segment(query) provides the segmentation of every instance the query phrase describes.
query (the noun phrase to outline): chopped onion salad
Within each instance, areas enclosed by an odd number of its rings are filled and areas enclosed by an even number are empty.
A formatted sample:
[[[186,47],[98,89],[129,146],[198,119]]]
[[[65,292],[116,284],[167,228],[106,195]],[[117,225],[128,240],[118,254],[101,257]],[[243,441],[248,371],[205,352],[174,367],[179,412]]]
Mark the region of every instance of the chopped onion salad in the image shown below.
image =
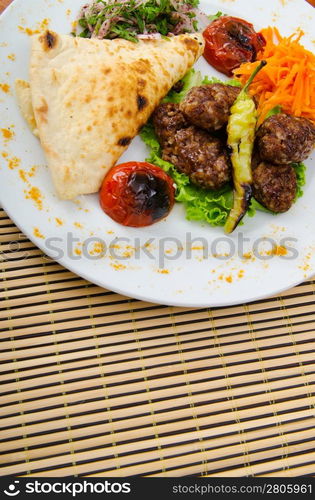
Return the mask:
[[[160,38],[164,36],[168,37],[185,33],[193,33],[205,28],[215,16],[207,16],[198,9],[199,0],[95,0],[83,6],[79,12],[77,29],[72,35],[87,38],[109,39],[122,38],[135,42],[142,38]]]

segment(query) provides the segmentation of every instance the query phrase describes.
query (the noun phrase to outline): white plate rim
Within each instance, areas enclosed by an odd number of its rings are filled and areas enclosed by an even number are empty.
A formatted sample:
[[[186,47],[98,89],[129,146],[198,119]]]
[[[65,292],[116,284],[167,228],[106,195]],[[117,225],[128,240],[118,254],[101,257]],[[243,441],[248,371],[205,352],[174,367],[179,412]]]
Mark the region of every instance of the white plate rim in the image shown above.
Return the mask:
[[[103,279],[99,280],[94,276],[91,280],[91,275],[83,270],[85,269],[79,269],[65,258],[55,260],[63,266],[81,277],[102,287],[113,291],[122,295],[127,295],[137,299],[165,305],[189,307],[207,307],[211,306],[218,307],[223,307],[240,304],[245,300],[240,301],[237,297],[233,298],[229,297],[228,301],[216,301],[212,299],[203,301],[199,300],[195,301],[192,298],[183,300],[180,296],[178,300],[167,301],[167,305],[160,296],[160,298],[154,295],[150,296],[136,291],[131,292],[124,287],[117,286],[112,282],[105,283]],[[314,272],[313,270],[307,273],[303,280],[299,278],[280,288],[273,288],[272,291],[260,294],[249,295],[247,302],[257,301],[281,293],[285,290],[300,283],[305,279],[309,279],[313,276]],[[25,227],[21,222],[19,216],[14,213],[11,208],[4,203],[3,208],[21,231],[24,232],[31,241],[48,255],[50,255],[46,248],[41,241],[36,238],[29,231],[25,231]],[[2,20],[10,17],[10,10],[21,0],[15,0],[2,14],[0,18]],[[225,5],[227,2],[220,2]],[[235,7],[233,3],[234,11]]]

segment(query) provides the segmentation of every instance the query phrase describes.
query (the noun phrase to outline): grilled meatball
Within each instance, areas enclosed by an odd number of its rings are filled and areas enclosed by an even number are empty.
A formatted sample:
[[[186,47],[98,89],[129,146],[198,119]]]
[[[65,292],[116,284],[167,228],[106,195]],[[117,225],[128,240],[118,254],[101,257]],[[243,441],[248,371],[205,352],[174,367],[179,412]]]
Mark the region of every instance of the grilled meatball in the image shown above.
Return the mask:
[[[285,165],[279,166],[271,164],[262,161],[253,171],[253,194],[255,199],[268,209],[274,212],[286,212],[290,208],[294,201],[296,194],[297,186],[296,175],[294,169],[291,165]]]
[[[310,121],[304,118],[300,118],[282,113],[274,115],[265,120],[258,130],[256,138],[256,144],[262,159],[268,162],[278,165],[284,165],[294,162],[300,162],[306,159],[311,152],[315,144],[315,127]]]
[[[210,130],[215,131],[220,129],[227,124],[231,108],[240,91],[240,88],[228,85],[217,83],[218,84],[205,85],[192,88],[180,105],[180,109],[183,113],[187,120],[193,124],[206,130]]]
[[[251,159],[251,167],[252,171],[257,168],[257,167],[261,162],[262,161],[257,150],[257,148],[254,148]]]
[[[174,148],[172,152],[163,150],[163,159],[170,162],[175,165],[178,170],[188,175],[193,183],[203,188],[215,190],[222,188],[231,178],[231,173],[229,157],[220,139],[213,137],[206,132],[194,126],[177,131],[174,140]]]
[[[153,125],[160,144],[164,148],[168,147],[172,147],[174,142],[174,136],[177,130],[187,127],[188,125],[184,116],[180,110],[178,104],[172,103],[161,103],[156,109],[152,116]]]

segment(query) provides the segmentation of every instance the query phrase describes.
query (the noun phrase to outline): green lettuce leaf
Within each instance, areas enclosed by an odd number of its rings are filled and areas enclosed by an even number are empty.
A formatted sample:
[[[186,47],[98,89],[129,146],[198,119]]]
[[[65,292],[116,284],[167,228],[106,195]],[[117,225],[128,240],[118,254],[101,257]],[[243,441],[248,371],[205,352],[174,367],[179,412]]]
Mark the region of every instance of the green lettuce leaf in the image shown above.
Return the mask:
[[[224,82],[218,78],[205,76],[202,80],[202,85],[212,84],[219,83],[221,84],[224,83],[224,84],[238,87],[241,87],[241,83],[238,80],[234,79],[229,79],[225,81]]]
[[[293,163],[292,166],[294,167],[297,179],[297,191],[295,199],[295,201],[302,196],[303,196],[303,188],[306,183],[306,165],[303,163]]]
[[[192,68],[181,81],[183,86],[181,92],[176,92],[173,88],[163,100],[163,102],[167,102],[180,103],[184,99],[186,95],[193,87],[203,85],[203,79],[200,71],[196,71]]]

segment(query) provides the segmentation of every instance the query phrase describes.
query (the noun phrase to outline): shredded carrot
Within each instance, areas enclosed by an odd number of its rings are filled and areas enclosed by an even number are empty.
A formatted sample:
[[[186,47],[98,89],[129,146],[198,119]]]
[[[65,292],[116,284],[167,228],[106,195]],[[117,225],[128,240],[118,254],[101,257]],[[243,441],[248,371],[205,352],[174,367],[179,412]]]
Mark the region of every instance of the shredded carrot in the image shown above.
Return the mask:
[[[261,31],[266,41],[266,45],[263,50],[258,56],[258,60],[252,63],[244,63],[234,71],[234,74],[244,85],[260,60],[266,60],[267,64],[258,74],[250,88],[250,92],[257,98],[259,115],[258,124],[262,123],[269,111],[276,106],[281,106],[283,112],[297,116],[302,116],[315,122],[315,55],[303,47],[299,42],[304,33],[301,29],[288,37],[282,37],[276,27],[269,27]]]

